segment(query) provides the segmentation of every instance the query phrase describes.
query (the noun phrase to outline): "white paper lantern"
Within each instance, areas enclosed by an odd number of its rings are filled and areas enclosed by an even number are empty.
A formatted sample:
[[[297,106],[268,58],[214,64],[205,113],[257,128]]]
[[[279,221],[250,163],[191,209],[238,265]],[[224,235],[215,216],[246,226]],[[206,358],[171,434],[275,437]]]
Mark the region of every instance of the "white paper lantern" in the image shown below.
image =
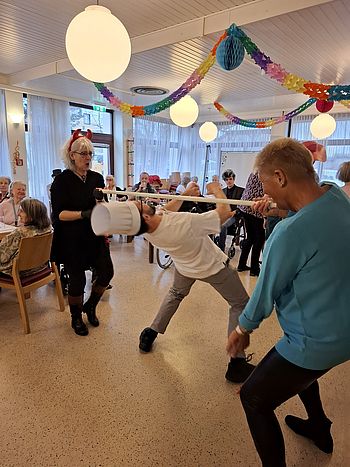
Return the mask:
[[[103,83],[113,81],[124,73],[129,63],[131,55],[131,42],[127,31],[123,24],[112,14],[110,10],[104,7],[96,5],[85,7],[85,11],[74,17],[68,27],[65,40],[68,57],[72,65],[82,76],[91,81]]]
[[[199,135],[200,137],[203,141],[208,143],[212,141],[217,137],[218,131],[217,126],[212,122],[204,122],[199,129]]]
[[[322,113],[314,118],[310,126],[310,130],[313,136],[317,139],[324,139],[332,135],[336,128],[336,122],[334,118],[330,115],[326,113]]]
[[[187,127],[193,124],[196,120],[198,118],[199,110],[198,106],[196,102],[190,95],[187,95],[181,99],[175,104],[170,107],[170,116],[172,121],[177,125],[181,127]]]

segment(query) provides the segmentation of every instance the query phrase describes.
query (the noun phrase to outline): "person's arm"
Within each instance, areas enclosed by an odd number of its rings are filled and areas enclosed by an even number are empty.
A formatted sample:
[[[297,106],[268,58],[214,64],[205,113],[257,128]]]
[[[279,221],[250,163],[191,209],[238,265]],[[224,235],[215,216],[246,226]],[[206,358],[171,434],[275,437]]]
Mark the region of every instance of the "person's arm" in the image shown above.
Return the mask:
[[[234,357],[239,351],[243,349],[242,345],[247,343],[247,334],[258,328],[262,321],[271,315],[275,302],[292,282],[303,266],[308,260],[300,245],[300,236],[292,232],[288,233],[288,230],[280,227],[277,234],[276,231],[272,240],[267,242],[264,252],[262,267],[259,277],[254,290],[247,304],[239,318],[239,323],[235,330],[230,334],[226,348],[229,354]]]
[[[179,210],[183,202],[183,200],[181,200],[181,196],[194,196],[198,197],[200,194],[200,190],[198,185],[193,182],[189,183],[186,189],[182,194],[178,196],[178,199],[174,199],[167,203],[164,207],[165,210],[176,212]]]
[[[16,255],[18,251],[19,247],[20,241],[22,237],[20,233],[20,227],[3,238],[0,243],[0,264],[5,265],[11,261]]]
[[[216,208],[216,210],[219,216],[221,225],[229,218],[235,213],[231,211],[231,208],[229,204],[227,204],[217,203]],[[222,189],[219,183],[220,182],[212,182],[206,185],[206,187],[207,193],[210,195],[214,195],[215,198],[223,199],[227,199],[225,194]]]
[[[274,203],[273,199],[266,195],[262,198],[258,199],[256,199],[254,205],[252,206],[252,210],[256,211],[263,215],[265,217],[279,217],[283,218],[287,217],[289,211],[280,209],[277,207],[271,207]]]

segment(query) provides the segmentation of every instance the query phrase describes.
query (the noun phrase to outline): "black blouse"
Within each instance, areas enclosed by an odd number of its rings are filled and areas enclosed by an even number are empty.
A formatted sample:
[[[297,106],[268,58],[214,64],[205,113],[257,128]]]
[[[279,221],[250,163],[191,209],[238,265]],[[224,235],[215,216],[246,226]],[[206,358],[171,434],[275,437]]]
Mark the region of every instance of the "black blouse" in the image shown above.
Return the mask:
[[[98,237],[93,233],[89,219],[81,219],[73,221],[61,221],[58,216],[63,210],[74,211],[83,211],[92,209],[96,204],[93,192],[95,188],[104,188],[104,180],[102,175],[96,172],[88,170],[85,182],[70,170],[66,170],[54,178],[51,188],[52,220],[54,230],[54,234],[52,252],[52,259],[59,263],[79,264],[87,269],[95,257],[98,251],[100,243],[104,241],[104,237]]]

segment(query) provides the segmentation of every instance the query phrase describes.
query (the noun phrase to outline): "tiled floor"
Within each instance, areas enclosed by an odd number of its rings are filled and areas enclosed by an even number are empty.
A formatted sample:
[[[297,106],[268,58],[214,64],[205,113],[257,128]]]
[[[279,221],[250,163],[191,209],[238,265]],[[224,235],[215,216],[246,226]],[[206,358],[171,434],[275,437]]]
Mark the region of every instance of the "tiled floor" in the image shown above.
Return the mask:
[[[150,323],[172,280],[172,268],[165,271],[147,261],[147,242],[137,237],[132,244],[121,243],[116,235],[112,243],[115,272],[112,290],[106,293],[99,308],[100,328],[91,329],[88,337],[77,337],[70,327],[68,307],[64,313],[59,313],[53,287],[43,287],[28,303],[32,333],[23,335],[16,300],[12,292],[3,290],[0,295],[0,361],[1,369],[0,394],[0,466],[126,466],[197,467],[260,466],[254,449],[237,393],[239,387],[226,382],[224,378],[227,361],[225,353],[227,310],[224,300],[206,284],[197,282],[174,318],[165,335],[158,338],[153,353],[141,354],[138,350],[138,337],[141,330]],[[304,416],[301,403],[296,397],[277,410],[285,436],[288,466],[308,467],[325,466],[350,466],[349,448],[350,364],[337,368],[320,380],[322,396],[328,416],[334,421],[332,430],[335,442],[335,453],[331,456],[323,454],[309,442],[291,433],[284,424],[283,419],[287,412]],[[280,334],[275,318],[271,316],[252,337],[251,349],[256,363],[271,348]],[[243,272],[241,277],[248,291],[252,290],[256,280]]]

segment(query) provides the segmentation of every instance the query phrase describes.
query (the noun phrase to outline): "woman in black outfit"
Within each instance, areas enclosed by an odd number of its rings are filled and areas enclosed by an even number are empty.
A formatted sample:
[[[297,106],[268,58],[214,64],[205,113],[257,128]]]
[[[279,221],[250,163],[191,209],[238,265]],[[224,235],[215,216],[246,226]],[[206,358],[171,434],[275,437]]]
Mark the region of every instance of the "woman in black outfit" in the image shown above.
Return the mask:
[[[92,326],[99,326],[99,321],[96,315],[96,307],[102,295],[113,276],[113,267],[108,244],[104,236],[98,237],[93,233],[90,221],[91,212],[96,203],[93,191],[97,188],[104,188],[104,180],[102,175],[90,170],[93,148],[91,141],[92,134],[89,129],[85,137],[77,129],[64,146],[64,161],[66,169],[54,179],[51,188],[52,217],[54,232],[52,256],[55,261],[63,265],[69,277],[68,290],[68,299],[72,320],[72,327],[77,335],[88,335],[88,329],[82,318],[82,312],[86,313],[88,320]],[[84,289],[86,282],[85,271],[92,267],[96,270],[97,276],[92,286],[90,298],[83,304]]]

